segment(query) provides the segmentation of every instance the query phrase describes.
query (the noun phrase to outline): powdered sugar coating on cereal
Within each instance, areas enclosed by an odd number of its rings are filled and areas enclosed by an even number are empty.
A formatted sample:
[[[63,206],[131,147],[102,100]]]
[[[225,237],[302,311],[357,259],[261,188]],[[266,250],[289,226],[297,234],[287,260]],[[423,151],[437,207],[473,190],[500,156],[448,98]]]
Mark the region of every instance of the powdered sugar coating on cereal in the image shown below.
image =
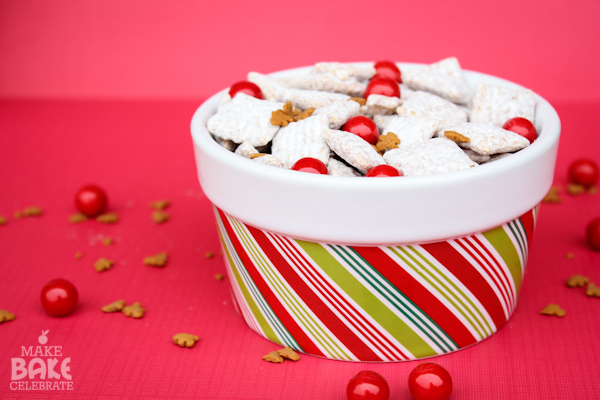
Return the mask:
[[[313,112],[312,117],[322,118],[327,127],[331,129],[338,129],[342,126],[351,118],[359,114],[360,105],[354,101],[341,101],[332,103],[317,109]]]
[[[272,101],[282,101],[284,92],[287,91],[285,87],[270,77],[266,75],[256,72],[249,72],[247,76],[247,80],[255,84],[260,88],[263,95],[264,99]]]
[[[265,155],[258,157],[253,158],[252,161],[262,164],[263,164],[276,167],[283,167],[283,163],[276,157],[270,154],[265,154]]]
[[[358,177],[362,176],[358,171],[342,162],[334,158],[330,158],[328,165],[328,169],[329,175],[335,176],[350,177]]]
[[[450,131],[458,133],[468,138],[469,142],[459,142],[460,147],[468,148],[480,154],[489,155],[501,153],[513,152],[527,147],[530,143],[527,139],[511,131],[506,130],[496,126],[478,123],[466,123],[446,127],[438,132],[438,136],[444,136],[446,131]]]
[[[359,81],[369,81],[376,73],[376,68],[369,66],[359,66],[351,64],[345,64],[337,62],[320,62],[315,64],[310,74],[316,74],[331,73],[341,80],[345,80],[354,78]]]
[[[533,123],[535,116],[535,95],[530,89],[517,89],[485,84],[479,84],[476,88],[473,100],[473,105],[470,120],[472,122],[489,124],[502,127],[509,119],[516,117],[526,118]]]
[[[238,144],[230,140],[221,139],[220,137],[212,135],[212,136],[218,144],[224,148],[229,151],[235,151],[238,145]]]
[[[330,150],[323,136],[323,131],[327,129],[326,119],[316,116],[312,116],[297,122],[291,122],[288,126],[281,128],[273,140],[272,145],[272,154],[280,160],[285,168],[291,168],[295,162],[302,158],[309,157],[315,158],[321,161],[327,165],[329,158],[329,154]]]
[[[368,142],[356,135],[349,132],[330,129],[323,132],[324,137],[326,142],[333,151],[341,158],[364,174],[371,168],[385,163],[383,158]]]
[[[384,130],[386,125],[393,119],[399,116],[396,115],[374,115],[373,120],[381,132],[382,131]]]
[[[257,99],[243,93],[238,93],[233,99],[219,107],[217,113],[210,118],[207,123],[207,128],[210,133],[225,140],[231,140],[236,143],[240,143],[247,141],[254,146],[261,146],[267,144],[272,139],[279,129],[279,126],[272,125],[270,121],[272,112],[283,107],[283,103]]]
[[[466,148],[462,148],[462,149],[469,158],[473,161],[479,164],[486,162],[490,159],[490,156],[477,153],[470,149]]]
[[[393,97],[375,94],[370,94],[366,100],[366,104],[360,107],[360,114],[367,117],[372,118],[376,115],[391,115],[396,113],[396,109],[402,104],[402,100],[396,97]]]
[[[402,171],[404,176],[419,176],[450,172],[471,168],[477,166],[455,143],[445,138],[436,138],[421,142],[418,142],[387,151],[384,155],[385,161],[390,165]]]
[[[417,90],[426,91],[458,104],[468,104],[471,98],[471,94],[462,73],[462,70],[458,61],[454,56],[429,65],[421,70],[402,72],[402,78],[403,82],[412,89]]]
[[[362,97],[366,88],[366,84],[358,81],[353,78],[342,80],[332,73],[328,73],[324,74],[315,74],[278,78],[277,81],[286,87],[290,88],[331,92],[346,94],[353,97]]]
[[[336,93],[312,90],[294,89],[285,87],[271,77],[255,72],[251,72],[247,75],[249,81],[256,84],[261,90],[265,99],[273,101],[285,102],[290,101],[294,106],[303,110],[313,107],[316,109],[335,102],[348,100],[350,96],[340,93]]]
[[[439,126],[439,120],[431,117],[406,117],[394,116],[388,123],[382,131],[382,136],[393,131],[400,140],[399,146],[402,146],[417,142],[424,141],[432,138],[436,132]]]
[[[312,107],[317,109],[336,102],[343,102],[349,100],[351,97],[345,94],[328,92],[311,90],[293,89],[287,89],[282,97],[284,102],[290,101],[296,107],[305,110]]]
[[[251,155],[255,154],[259,154],[259,153],[256,149],[250,142],[246,141],[239,145],[235,151],[235,154],[239,155],[245,158],[251,158]]]
[[[489,160],[484,163],[489,163],[494,162],[513,155],[515,153],[502,153],[498,154],[491,155]]]
[[[467,121],[467,115],[461,108],[451,102],[440,97],[423,91],[416,91],[403,102],[402,106],[398,107],[397,111],[398,115],[406,117],[430,117],[440,120],[440,129],[448,125],[460,123]]]

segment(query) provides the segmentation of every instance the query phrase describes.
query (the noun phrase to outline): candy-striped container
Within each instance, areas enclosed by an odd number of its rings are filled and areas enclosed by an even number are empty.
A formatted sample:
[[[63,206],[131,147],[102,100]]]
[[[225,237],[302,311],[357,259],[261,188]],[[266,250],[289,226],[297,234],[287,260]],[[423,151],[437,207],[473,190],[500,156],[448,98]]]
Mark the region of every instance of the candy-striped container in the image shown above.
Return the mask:
[[[239,313],[256,333],[278,344],[317,356],[350,361],[401,361],[441,355],[464,348],[487,338],[503,326],[514,312],[526,263],[529,244],[533,234],[538,206],[516,219],[491,230],[454,239],[418,245],[380,246],[348,246],[306,241],[272,233],[247,225],[216,208],[215,213],[235,302]]]
[[[478,343],[496,332],[505,324],[515,310],[540,202],[552,184],[561,123],[555,111],[547,101],[536,95],[536,127],[540,138],[511,157],[462,171],[419,177],[379,178],[350,178],[311,174],[263,165],[234,154],[218,145],[206,130],[206,121],[215,113],[224,91],[210,98],[195,112],[191,127],[200,184],[213,205],[236,307],[251,329],[267,339],[307,354],[339,360],[382,362],[410,360],[445,354]],[[518,88],[513,82],[465,70],[465,77],[472,90],[478,82]],[[278,72],[282,76],[309,73],[307,68]],[[403,71],[423,67],[415,64],[398,64]]]

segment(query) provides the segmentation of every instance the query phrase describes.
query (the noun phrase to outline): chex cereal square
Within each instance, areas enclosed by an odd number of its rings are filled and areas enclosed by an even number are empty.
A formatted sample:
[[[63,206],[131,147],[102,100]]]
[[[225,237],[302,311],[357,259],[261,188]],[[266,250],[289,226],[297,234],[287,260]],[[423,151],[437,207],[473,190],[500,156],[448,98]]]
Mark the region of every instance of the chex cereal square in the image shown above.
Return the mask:
[[[366,104],[360,107],[360,115],[363,115],[372,118],[377,115],[388,115],[395,114],[398,107],[402,104],[402,100],[396,97],[393,97],[375,94],[370,94],[366,100]]]
[[[403,82],[413,90],[419,90],[429,92],[457,104],[468,104],[471,98],[471,94],[464,78],[462,72],[459,62],[454,56],[429,65],[421,70],[403,72],[402,75]]]
[[[325,73],[323,74],[313,74],[281,78],[278,78],[277,81],[286,87],[290,88],[312,90],[341,93],[356,97],[363,96],[366,87],[366,83],[358,82],[356,79],[350,78],[343,80],[339,78],[333,73]]]
[[[489,124],[497,126],[502,126],[510,119],[516,117],[521,117],[533,122],[535,115],[535,95],[531,90],[510,88],[493,85],[483,84],[479,84],[476,88],[473,100],[473,105],[470,120],[472,122]]]
[[[329,175],[335,176],[352,177],[357,177],[362,175],[353,168],[345,164],[345,163],[334,158],[330,158],[328,165],[328,169]]]
[[[467,115],[461,108],[451,102],[440,97],[423,91],[417,91],[403,102],[402,106],[398,107],[397,111],[398,115],[406,117],[428,117],[440,120],[440,129],[447,125],[455,124],[467,121]]]
[[[468,148],[480,154],[489,155],[501,153],[513,152],[524,148],[529,145],[529,141],[525,138],[513,132],[491,125],[476,123],[467,123],[469,122],[445,127],[443,130],[438,131],[438,136],[444,136],[456,141],[462,147]],[[458,140],[453,138],[458,136]]]
[[[386,125],[381,134],[386,134],[393,131],[400,140],[400,147],[411,143],[428,140],[432,138],[436,132],[439,126],[439,120],[431,117],[406,117],[394,116]]]
[[[323,132],[325,140],[328,145],[338,156],[357,169],[362,173],[366,173],[369,169],[378,165],[385,164],[383,157],[367,142],[358,136],[349,132],[337,130],[326,130]]]
[[[385,161],[390,165],[402,171],[404,176],[418,176],[457,171],[470,168],[477,166],[455,143],[445,138],[435,138],[422,142],[418,142],[387,151],[384,155]]]
[[[238,93],[232,100],[220,106],[216,114],[211,117],[207,123],[207,128],[210,133],[225,140],[231,140],[236,143],[248,142],[254,146],[261,146],[267,144],[272,139],[279,129],[279,126],[272,125],[270,121],[272,112],[283,107],[283,103],[274,102],[266,100],[260,100],[243,93]]]
[[[288,126],[281,128],[273,140],[272,147],[272,155],[276,157],[282,163],[285,168],[291,168],[295,162],[302,158],[309,157],[318,159],[327,165],[329,158],[329,154],[330,150],[323,136],[323,131],[328,129],[326,115],[314,116],[295,122],[291,122]]]
[[[489,155],[480,154],[470,149],[466,148],[462,148],[462,149],[469,158],[473,161],[479,164],[489,161],[491,156]],[[506,153],[501,153],[504,154]]]
[[[376,68],[369,66],[361,66],[350,64],[345,64],[337,62],[320,62],[315,64],[310,74],[318,74],[331,73],[341,80],[354,79],[362,82],[367,81],[373,77],[376,73]]]

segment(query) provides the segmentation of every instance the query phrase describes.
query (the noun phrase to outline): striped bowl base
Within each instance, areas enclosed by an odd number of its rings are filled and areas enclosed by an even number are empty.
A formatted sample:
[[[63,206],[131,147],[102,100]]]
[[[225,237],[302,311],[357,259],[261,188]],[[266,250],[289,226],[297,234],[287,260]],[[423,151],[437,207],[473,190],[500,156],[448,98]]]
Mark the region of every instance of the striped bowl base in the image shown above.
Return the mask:
[[[244,224],[215,207],[215,213],[232,289],[234,304],[251,329],[269,340],[307,354],[339,360],[376,362],[404,361],[440,355],[461,349],[481,341],[493,334],[506,323],[515,309],[539,206],[498,228],[455,239],[417,245],[387,246],[349,246],[305,241],[275,234]]]

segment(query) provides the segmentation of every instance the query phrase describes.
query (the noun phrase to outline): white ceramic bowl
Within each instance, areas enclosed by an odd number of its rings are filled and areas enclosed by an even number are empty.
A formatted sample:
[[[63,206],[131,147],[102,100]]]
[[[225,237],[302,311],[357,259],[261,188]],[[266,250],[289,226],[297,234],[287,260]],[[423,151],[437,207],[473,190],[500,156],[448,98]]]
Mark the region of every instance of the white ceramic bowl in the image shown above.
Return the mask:
[[[456,237],[500,225],[533,208],[546,194],[552,183],[560,130],[560,122],[557,113],[547,101],[537,95],[536,122],[539,138],[531,145],[511,157],[463,171],[419,177],[404,177],[400,179],[356,179],[300,173],[259,164],[225,150],[212,139],[206,128],[207,119],[215,113],[224,90],[209,98],[194,114],[191,126],[200,183],[204,192],[213,203],[229,214],[247,223],[273,232],[298,238],[333,243],[369,245],[421,243]],[[465,77],[472,90],[479,83],[489,83],[512,87],[521,87],[506,80],[475,72],[465,71]],[[280,76],[307,73],[308,67],[279,72],[272,76]],[[404,71],[422,67],[422,65],[400,63],[400,68]]]
[[[200,184],[213,204],[236,309],[254,331],[272,341],[308,354],[340,360],[365,361],[400,361],[435,356],[465,348],[487,338],[505,324],[515,309],[540,202],[551,186],[560,131],[559,117],[548,102],[537,95],[536,122],[539,138],[529,146],[510,157],[463,171],[428,176],[378,179],[337,177],[304,173],[259,164],[229,152],[216,143],[205,129],[208,118],[215,113],[224,90],[207,100],[195,113],[191,127]],[[481,82],[517,87],[513,82],[466,70],[465,75],[470,88]],[[307,67],[274,74],[280,76],[307,73]],[[415,64],[398,64],[403,71],[421,67]]]

